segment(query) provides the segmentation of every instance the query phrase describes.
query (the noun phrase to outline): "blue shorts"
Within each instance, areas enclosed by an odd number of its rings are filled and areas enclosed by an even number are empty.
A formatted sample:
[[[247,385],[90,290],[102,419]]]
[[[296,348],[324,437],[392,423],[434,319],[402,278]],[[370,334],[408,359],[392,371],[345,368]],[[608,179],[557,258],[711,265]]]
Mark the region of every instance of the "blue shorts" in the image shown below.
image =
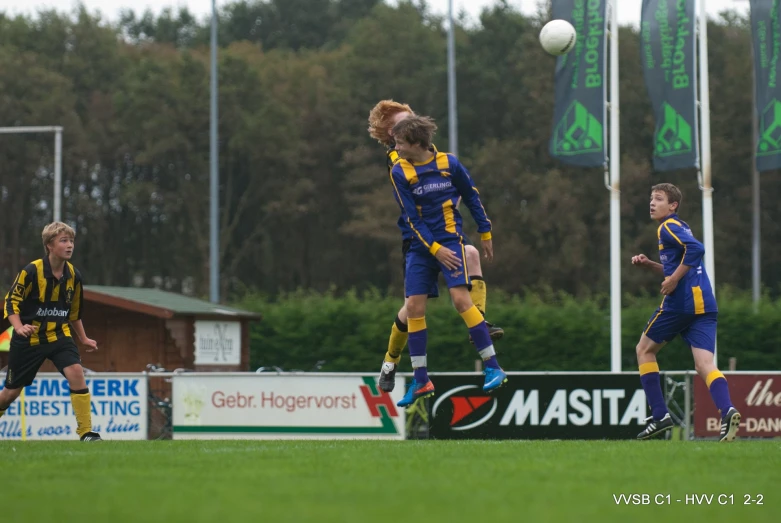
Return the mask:
[[[644,331],[645,335],[656,343],[665,343],[673,340],[678,333],[690,347],[704,349],[714,353],[715,347],[718,312],[699,314],[689,314],[665,311],[657,309],[648,322]]]
[[[461,266],[453,271],[447,269],[426,249],[418,242],[406,253],[405,296],[424,295],[431,295],[432,288],[436,290],[438,275],[441,271],[449,288],[463,285],[468,287],[471,285],[465,261],[465,253],[463,243],[457,239],[440,242],[441,245],[455,252],[457,257],[461,260]]]

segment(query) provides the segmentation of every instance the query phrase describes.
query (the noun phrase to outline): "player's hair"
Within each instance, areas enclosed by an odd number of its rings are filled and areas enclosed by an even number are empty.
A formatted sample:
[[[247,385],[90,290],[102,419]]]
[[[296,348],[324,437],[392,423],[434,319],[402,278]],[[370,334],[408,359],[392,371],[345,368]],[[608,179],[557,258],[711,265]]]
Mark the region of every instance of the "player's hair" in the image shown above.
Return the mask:
[[[682,200],[682,194],[679,188],[674,185],[670,183],[663,183],[655,185],[651,188],[651,193],[656,192],[664,192],[667,198],[669,204],[678,203],[678,207],[674,210],[679,211]]]
[[[396,102],[392,100],[382,100],[375,105],[370,111],[368,120],[369,124],[368,131],[371,137],[377,140],[383,145],[390,146],[392,139],[389,133],[391,126],[391,119],[396,115],[403,112],[407,112],[413,115],[415,115],[409,105]]]
[[[393,128],[393,135],[412,145],[418,145],[426,149],[431,148],[433,137],[438,127],[430,117],[413,115],[398,122]]]
[[[64,233],[68,235],[73,239],[75,239],[76,234],[74,229],[65,223],[59,222],[52,222],[44,227],[42,234],[42,241],[45,253],[47,256],[49,253],[48,244],[60,235]]]

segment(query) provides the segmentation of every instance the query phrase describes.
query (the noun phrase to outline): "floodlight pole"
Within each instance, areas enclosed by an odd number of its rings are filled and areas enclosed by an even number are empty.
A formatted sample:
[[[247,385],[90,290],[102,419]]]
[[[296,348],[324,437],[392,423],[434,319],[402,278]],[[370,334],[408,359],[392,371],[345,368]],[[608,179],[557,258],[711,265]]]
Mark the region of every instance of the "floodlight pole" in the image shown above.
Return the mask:
[[[211,27],[211,47],[210,110],[210,265],[210,302],[219,303],[219,208],[218,133],[218,101],[217,97],[218,91],[217,64],[217,20],[216,0],[212,0]]]
[[[610,98],[609,102],[610,114],[609,168],[610,172],[610,252],[611,268],[610,272],[611,316],[611,372],[617,373],[622,371],[621,335],[622,331],[621,312],[621,264],[620,231],[620,112],[619,85],[619,43],[617,7],[618,1],[613,0],[610,5],[609,51],[610,55]]]
[[[448,21],[447,50],[448,90],[449,149],[454,155],[458,156],[458,127],[457,114],[455,62],[455,30],[453,14],[453,0],[449,0]]]
[[[32,133],[55,132],[54,153],[54,183],[53,206],[53,221],[61,221],[61,204],[62,182],[62,138],[63,126],[18,126],[16,127],[0,127],[0,134],[17,134]]]

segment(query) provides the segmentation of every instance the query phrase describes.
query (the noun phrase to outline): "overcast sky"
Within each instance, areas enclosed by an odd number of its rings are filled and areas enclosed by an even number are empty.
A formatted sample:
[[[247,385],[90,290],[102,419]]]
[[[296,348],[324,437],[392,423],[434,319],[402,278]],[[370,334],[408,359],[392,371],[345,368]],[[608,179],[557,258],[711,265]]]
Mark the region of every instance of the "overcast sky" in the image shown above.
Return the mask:
[[[116,20],[121,9],[128,8],[139,13],[150,7],[157,14],[166,7],[186,6],[193,13],[200,18],[207,16],[211,8],[211,0],[160,0],[153,2],[146,0],[82,0],[81,2],[91,11],[99,11],[110,20]],[[0,0],[0,10],[12,14],[22,13],[33,14],[43,8],[54,8],[61,11],[70,11],[78,4],[78,0]],[[621,24],[639,25],[641,0],[619,0],[618,5],[619,20]],[[726,9],[734,9],[741,12],[748,12],[749,0],[701,0],[706,2],[708,12],[713,16]],[[453,0],[454,9],[457,13],[464,9],[474,21],[482,9],[495,3],[496,0]],[[509,4],[528,14],[536,11],[537,0],[508,0]],[[433,12],[445,14],[448,8],[448,0],[426,0]],[[218,7],[230,2],[227,0],[217,0]]]

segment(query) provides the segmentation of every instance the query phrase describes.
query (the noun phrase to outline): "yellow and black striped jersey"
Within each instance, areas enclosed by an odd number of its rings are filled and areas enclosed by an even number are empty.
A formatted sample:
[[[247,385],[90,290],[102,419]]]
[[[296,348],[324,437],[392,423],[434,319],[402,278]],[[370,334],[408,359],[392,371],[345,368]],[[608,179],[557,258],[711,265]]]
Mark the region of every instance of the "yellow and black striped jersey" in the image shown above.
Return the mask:
[[[83,296],[82,280],[79,271],[70,263],[66,261],[62,277],[58,279],[53,275],[48,256],[34,261],[21,270],[4,300],[4,318],[17,313],[23,324],[30,324],[38,327],[38,331],[27,339],[14,333],[12,342],[23,344],[28,343],[32,346],[54,342],[65,337],[72,337],[68,322],[81,319]]]

